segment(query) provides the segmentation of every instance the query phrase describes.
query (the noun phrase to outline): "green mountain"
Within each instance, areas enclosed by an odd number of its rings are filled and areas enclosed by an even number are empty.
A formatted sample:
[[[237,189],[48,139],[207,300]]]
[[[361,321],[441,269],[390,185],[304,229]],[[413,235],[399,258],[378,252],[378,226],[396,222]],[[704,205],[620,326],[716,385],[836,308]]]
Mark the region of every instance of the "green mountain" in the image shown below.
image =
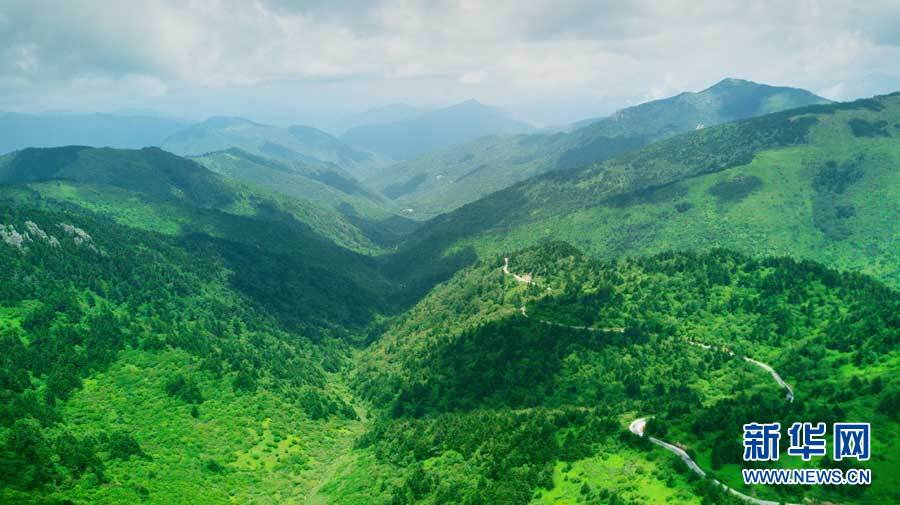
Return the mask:
[[[696,479],[677,457],[626,430],[633,419],[652,416],[645,433],[683,446],[705,471],[733,488],[768,499],[800,502],[805,498],[844,503],[889,503],[898,499],[896,438],[900,393],[891,379],[900,371],[900,294],[869,278],[787,259],[756,259],[723,250],[700,254],[673,253],[616,262],[598,262],[559,242],[509,254],[507,275],[500,257],[488,258],[455,275],[403,314],[385,321],[373,346],[357,351],[332,338],[312,338],[268,311],[279,302],[257,299],[236,277],[265,257],[259,247],[237,264],[229,257],[236,244],[219,249],[202,237],[173,237],[127,227],[78,209],[48,210],[19,205],[0,207],[3,222],[0,261],[18,275],[0,277],[0,477],[2,501],[18,503],[226,502],[421,503],[742,503],[706,479]],[[746,489],[739,487],[740,425],[761,418],[781,421],[866,419],[872,422],[874,460],[864,466],[880,477],[872,486]],[[792,387],[796,401],[789,401],[768,372],[741,358],[745,355],[774,367]],[[291,277],[278,269],[258,278],[282,289]],[[784,455],[778,465],[816,467]],[[530,283],[513,277],[528,272]],[[280,299],[291,303],[290,289]]]
[[[394,250],[400,235],[391,216],[379,220],[379,198],[365,192],[349,170],[319,161],[277,160],[232,148],[188,160],[157,148],[126,150],[79,147],[19,150],[0,159],[0,503],[79,503],[614,504],[676,503],[733,505],[747,503],[737,494],[776,502],[874,504],[899,502],[900,334],[895,179],[900,153],[900,93],[851,103],[813,105],[682,133],[600,163],[539,175],[422,224]],[[875,479],[867,486],[743,486],[741,426],[750,421],[871,422],[872,459],[863,463],[787,456],[760,467],[870,469]]]
[[[433,258],[446,270],[439,275],[433,262],[421,260],[431,271],[416,274],[440,278],[481,254],[507,251],[550,239],[566,239],[593,255],[610,258],[676,249],[691,249],[721,246],[756,255],[785,255],[816,260],[832,266],[865,272],[896,287],[900,278],[900,252],[890,225],[900,214],[893,188],[898,186],[896,167],[900,157],[900,93],[847,103],[811,106],[702,129],[677,136],[605,162],[575,169],[552,172],[518,184],[428,222],[411,240],[395,265],[409,265],[409,258]]]
[[[569,132],[544,133],[480,138],[466,144],[429,153],[391,168],[376,185],[385,195],[396,200],[400,206],[415,210],[410,215],[423,219],[454,209],[518,182],[549,171],[572,168],[608,159],[682,132],[779,111],[829,101],[804,90],[770,86],[737,79],[726,79],[711,87],[698,93],[689,92],[624,109],[606,118],[588,121]]]
[[[362,231],[341,215],[298,200],[286,200],[227,180],[196,163],[152,147],[137,151],[69,147],[23,150],[0,159],[0,200],[15,206],[101,215],[131,228],[196,242],[218,255],[234,270],[234,286],[262,305],[285,325],[295,325],[311,334],[348,332],[353,325],[364,326],[384,307],[392,285],[377,272],[374,260],[357,251],[373,252],[379,250]]]
[[[486,106],[474,100],[470,100],[449,107],[427,112],[405,120],[351,128],[339,137],[342,141],[378,152],[394,159],[409,159],[431,150],[463,143],[489,134],[523,132],[532,129],[529,125],[511,118],[496,108]]]
[[[366,475],[385,480],[395,502],[435,503],[450,495],[459,503],[744,503],[705,479],[697,479],[675,455],[625,430],[634,419],[651,417],[645,433],[684,448],[706,473],[741,493],[780,502],[894,503],[900,496],[892,483],[899,477],[896,451],[900,393],[891,377],[900,370],[900,294],[865,276],[834,271],[815,263],[781,258],[756,259],[720,249],[704,253],[671,253],[614,262],[595,261],[565,243],[553,242],[509,254],[507,274],[502,257],[487,257],[440,285],[386,330],[379,341],[362,355],[353,384],[360,395],[385,410],[358,446],[372,454]],[[829,423],[849,418],[870,420],[883,458],[864,464],[883,480],[870,486],[743,486],[740,475],[742,424],[764,419],[783,423],[809,419]],[[778,467],[819,468],[820,461],[805,462],[782,452]],[[346,483],[338,502],[363,498],[358,484]],[[791,397],[760,363],[773,367],[792,389]],[[382,476],[405,475],[399,485]]]
[[[380,249],[367,234],[341,214],[303,200],[287,198],[219,176],[197,163],[155,148],[136,150],[99,149],[75,146],[59,148],[22,150],[0,157],[0,184],[5,184],[4,193],[11,198],[24,201],[35,199],[72,205],[111,216],[121,223],[149,230],[171,234],[185,234],[199,231],[221,237],[230,232],[230,216],[275,220],[292,219],[327,240],[356,251],[369,251]]]
[[[71,145],[86,145],[98,147],[137,148],[159,145],[163,140],[186,126],[183,121],[161,117],[142,115],[63,113],[24,114],[18,113],[0,113],[0,154],[29,147],[53,147]]]
[[[163,141],[162,146],[165,150],[181,155],[201,155],[211,152],[237,148],[252,154],[285,161],[301,161],[309,163],[332,163],[347,171],[355,178],[364,180],[376,173],[378,169],[390,163],[388,159],[363,149],[349,146],[329,134],[311,127],[295,125],[287,128],[262,124],[236,117],[214,117],[173,134]]]

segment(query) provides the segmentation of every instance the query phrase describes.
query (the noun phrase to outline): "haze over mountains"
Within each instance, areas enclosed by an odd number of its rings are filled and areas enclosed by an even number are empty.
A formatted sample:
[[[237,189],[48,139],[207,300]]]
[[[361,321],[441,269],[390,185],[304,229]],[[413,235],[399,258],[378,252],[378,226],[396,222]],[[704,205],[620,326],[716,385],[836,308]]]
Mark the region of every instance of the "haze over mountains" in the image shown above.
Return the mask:
[[[485,135],[501,133],[515,133],[528,131],[533,128],[526,123],[513,119],[496,108],[486,106],[475,100],[470,100],[444,108],[423,113],[404,120],[352,128],[340,136],[343,141],[379,152],[395,159],[407,159],[431,150],[462,143]]]
[[[147,115],[95,114],[75,113],[52,113],[30,114],[0,112],[0,154],[28,147],[50,147],[72,145],[86,145],[98,147],[134,148],[159,145],[167,137],[187,126],[187,122],[169,118]]]
[[[575,128],[567,133],[537,134],[485,137],[464,145],[433,152],[393,167],[378,183],[378,187],[388,197],[396,200],[401,206],[414,208],[418,217],[428,217],[450,210],[514,183],[551,170],[572,168],[611,157],[678,133],[763,114],[828,101],[807,91],[794,88],[775,87],[737,79],[726,79],[698,93],[686,92],[673,97],[626,108],[608,117],[576,123]]]
[[[337,164],[357,177],[365,178],[391,161],[378,154],[349,146],[327,133],[308,126],[281,127],[257,123],[246,119],[233,117],[214,117],[169,136],[162,142],[163,148],[179,155],[199,155],[231,148],[238,148],[253,154],[287,161],[328,162]]]
[[[333,128],[336,134],[340,135],[353,128],[374,125],[394,123],[411,119],[426,111],[405,103],[395,103],[384,106],[369,109],[362,112],[344,117],[337,121]]]

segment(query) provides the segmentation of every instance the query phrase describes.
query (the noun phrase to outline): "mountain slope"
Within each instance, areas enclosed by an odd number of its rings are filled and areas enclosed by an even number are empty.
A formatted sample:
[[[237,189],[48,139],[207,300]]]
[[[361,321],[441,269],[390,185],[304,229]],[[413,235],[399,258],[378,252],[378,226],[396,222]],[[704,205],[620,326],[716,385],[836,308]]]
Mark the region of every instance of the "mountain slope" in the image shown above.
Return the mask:
[[[169,136],[161,145],[165,149],[179,155],[201,155],[211,152],[237,148],[255,155],[287,161],[321,162],[334,163],[358,179],[363,180],[369,177],[378,169],[388,164],[389,160],[365,150],[349,146],[329,134],[311,127],[295,125],[286,128],[256,123],[245,119],[232,117],[214,117]]]
[[[578,169],[553,172],[519,184],[430,221],[410,241],[407,254],[414,258],[435,257],[450,271],[481,253],[508,250],[549,239],[567,239],[602,258],[656,252],[672,248],[693,249],[719,245],[754,254],[774,254],[813,259],[841,268],[860,269],[896,287],[900,272],[900,247],[888,224],[900,216],[893,188],[898,186],[896,166],[900,161],[900,93],[849,103],[811,106],[686,133],[608,161]]]
[[[151,116],[103,114],[48,114],[0,113],[0,154],[28,147],[53,147],[69,145],[85,145],[97,147],[138,148],[149,146],[157,146],[166,138],[186,126],[184,122],[172,119]]]
[[[456,145],[486,135],[501,133],[515,133],[531,130],[530,126],[507,116],[497,109],[486,106],[474,100],[470,100],[449,107],[424,113],[409,119],[385,124],[377,124],[352,128],[339,137],[342,141],[382,153],[394,159],[408,159],[430,150]]]
[[[348,248],[360,250],[377,249],[365,233],[340,214],[301,200],[283,197],[221,177],[197,163],[155,148],[136,150],[99,149],[73,146],[63,148],[27,149],[0,157],[0,184],[7,185],[5,192],[26,200],[34,196],[84,207],[109,215],[126,224],[165,233],[189,233],[193,231],[222,235],[216,231],[223,213],[238,216],[257,216],[277,220],[289,215],[320,235]]]
[[[670,136],[703,127],[827,101],[805,90],[770,86],[734,79],[727,79],[697,94],[690,92],[624,109],[609,117],[592,121],[568,133],[539,134],[487,137],[453,148],[430,153],[392,168],[379,187],[386,196],[396,199],[401,206],[414,208],[418,217],[425,218],[448,211],[517,182],[548,171],[572,168],[604,160]]]
[[[309,333],[342,333],[354,325],[365,325],[382,307],[391,284],[376,272],[372,259],[335,244],[332,239],[367,243],[361,232],[339,215],[299,201],[282,201],[245,187],[238,186],[194,162],[152,147],[137,151],[70,147],[19,151],[0,160],[0,198],[15,205],[101,214],[129,227],[179,237],[196,247],[207,250],[234,268],[233,287],[259,303],[284,324],[306,329]]]
[[[256,248],[245,251],[245,261],[234,261],[244,248],[234,243],[222,247],[207,237],[172,237],[119,225],[90,213],[71,208],[49,211],[25,205],[1,206],[0,266],[11,274],[0,277],[0,479],[0,501],[7,503],[92,503],[269,501],[280,493],[307,494],[336,456],[335,443],[347,443],[359,421],[335,375],[347,360],[339,345],[317,345],[306,330],[278,318],[277,304],[260,299],[251,283],[259,264],[281,264],[280,270],[256,278],[257,286],[278,280],[278,292],[308,322],[327,314],[345,314],[330,323],[349,322],[347,308],[327,307],[360,294],[345,279],[331,277],[303,262]],[[302,290],[293,289],[301,278]],[[367,303],[359,297],[352,304]]]
[[[289,195],[312,201],[324,207],[339,209],[348,205],[359,214],[376,217],[384,217],[394,214],[388,210],[389,206],[382,197],[369,191],[338,166],[332,164],[308,163],[301,161],[286,162],[254,155],[236,148],[213,152],[190,158],[212,171],[227,177]]]
[[[387,329],[382,339],[361,357],[354,384],[360,394],[386,410],[364,441],[382,465],[407,474],[405,483],[393,493],[428,502],[441,496],[450,481],[458,497],[490,503],[555,503],[560,494],[593,502],[657,503],[676,492],[684,502],[707,495],[708,503],[733,503],[710,481],[685,484],[668,465],[681,460],[625,430],[638,415],[654,415],[647,432],[683,446],[703,469],[735,489],[770,500],[800,503],[806,498],[845,503],[890,503],[899,496],[890,483],[896,476],[897,417],[892,411],[898,393],[889,378],[900,368],[900,321],[896,316],[900,294],[865,276],[836,272],[818,264],[779,258],[756,259],[720,249],[704,253],[674,253],[610,262],[592,260],[565,243],[553,242],[508,254],[507,267],[501,257],[486,258],[437,287]],[[864,465],[885,476],[881,483],[858,488],[782,486],[748,488],[740,484],[741,424],[759,420],[790,422],[808,417],[829,423],[846,418],[870,419],[882,431],[874,445],[887,451],[886,459]],[[643,463],[642,454],[655,452],[664,469],[623,482],[602,475]],[[768,372],[741,356],[769,364],[794,388],[795,400],[790,402]],[[804,463],[783,453],[777,466],[836,467],[830,459]]]
[[[332,164],[280,161],[253,155],[235,148],[211,153],[191,158],[214,172],[230,178],[284,195],[310,201],[324,208],[331,209],[339,213],[344,221],[353,225],[375,246],[393,246],[417,226],[415,222],[399,215],[393,203],[365,188],[342,169]]]

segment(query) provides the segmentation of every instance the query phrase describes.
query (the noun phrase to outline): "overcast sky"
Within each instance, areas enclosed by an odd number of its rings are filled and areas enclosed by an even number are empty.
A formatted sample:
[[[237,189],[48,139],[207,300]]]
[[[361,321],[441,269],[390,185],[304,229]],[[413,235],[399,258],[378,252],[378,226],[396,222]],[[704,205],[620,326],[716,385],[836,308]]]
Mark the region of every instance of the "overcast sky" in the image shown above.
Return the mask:
[[[509,109],[521,118],[544,124],[556,124],[607,113],[618,108],[686,90],[700,90],[727,76],[805,88],[832,99],[845,100],[900,89],[900,2],[894,1],[651,1],[626,2],[562,0],[404,1],[172,0],[84,1],[0,0],[0,110],[152,110],[196,118],[217,114],[236,114],[263,121],[322,124],[339,115],[396,102],[438,107],[470,98]]]

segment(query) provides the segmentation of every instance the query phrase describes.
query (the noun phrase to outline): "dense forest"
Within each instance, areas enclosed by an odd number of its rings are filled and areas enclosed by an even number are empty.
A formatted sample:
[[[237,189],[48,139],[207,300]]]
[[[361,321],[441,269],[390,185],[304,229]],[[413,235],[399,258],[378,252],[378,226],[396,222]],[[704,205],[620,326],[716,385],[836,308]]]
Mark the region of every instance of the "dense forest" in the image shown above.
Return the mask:
[[[361,364],[355,384],[363,396],[388,407],[365,443],[375,444],[377,455],[390,465],[413,460],[427,465],[459,452],[468,464],[451,478],[443,467],[434,470],[435,483],[457,478],[475,502],[494,503],[496,494],[519,488],[523,494],[502,501],[526,503],[532,498],[524,489],[552,487],[552,462],[582,459],[620,444],[621,422],[636,412],[656,415],[648,430],[678,439],[725,482],[735,482],[740,456],[739,434],[742,424],[760,418],[788,421],[807,418],[833,422],[852,414],[881,425],[879,447],[892,447],[898,391],[891,377],[897,370],[900,329],[898,293],[864,276],[837,272],[817,264],[781,258],[755,259],[721,249],[706,253],[671,253],[607,263],[590,259],[564,243],[553,243],[516,253],[509,260],[520,272],[532,272],[537,284],[523,284],[502,273],[499,259],[485,260],[434,291],[390,329]],[[793,384],[801,397],[792,403],[761,373],[721,348],[767,360]],[[873,500],[897,499],[891,487],[875,484],[868,490],[839,488],[825,492],[821,499],[840,500],[869,496]],[[544,438],[540,449],[516,442],[509,447],[472,445],[471,434],[485,429],[504,434],[474,439],[502,444],[505,436],[526,436],[533,444]],[[427,470],[398,494],[415,497],[424,492],[413,483],[427,480]],[[893,475],[896,461],[887,453],[873,467]],[[803,494],[785,489],[775,500],[801,500]],[[441,486],[428,490],[440,503]],[[706,343],[712,350],[696,346],[692,342]]]
[[[339,369],[347,357],[342,345],[323,340],[318,344],[268,311],[254,282],[267,282],[264,277],[235,280],[216,245],[200,239],[174,239],[117,225],[106,219],[73,213],[55,213],[16,206],[0,208],[4,221],[0,251],[6,274],[0,280],[2,299],[2,348],[0,424],[3,428],[2,476],[4,488],[23,491],[64,489],[85,478],[101,485],[105,482],[104,463],[134,457],[150,457],[131,434],[127,423],[113,423],[111,430],[95,430],[79,436],[67,430],[65,402],[90,378],[107,370],[125,349],[152,353],[166,349],[181,350],[196,359],[197,369],[231,387],[238,396],[265,389],[294,404],[312,419],[334,416],[356,419],[356,414],[340,396],[326,391],[326,373]],[[191,415],[198,418],[204,411],[204,398],[194,376],[178,374],[168,378],[163,393],[191,406]],[[324,306],[315,304],[312,309],[321,314]],[[303,303],[328,303],[320,298]]]

